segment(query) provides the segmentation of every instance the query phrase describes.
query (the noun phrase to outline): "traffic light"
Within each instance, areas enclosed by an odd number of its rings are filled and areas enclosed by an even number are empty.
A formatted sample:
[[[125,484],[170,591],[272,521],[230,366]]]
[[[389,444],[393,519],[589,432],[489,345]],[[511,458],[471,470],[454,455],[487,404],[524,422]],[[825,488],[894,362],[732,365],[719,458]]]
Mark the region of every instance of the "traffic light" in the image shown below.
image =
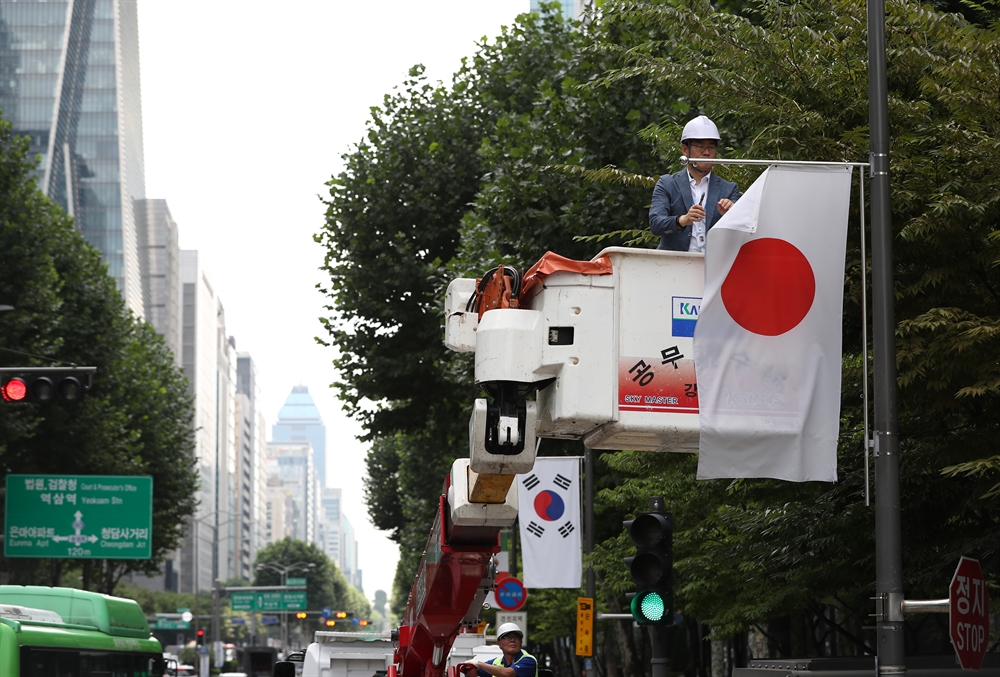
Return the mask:
[[[200,628],[196,630],[197,641],[197,645],[203,645],[204,643],[205,630]]]
[[[348,612],[341,611],[337,611],[339,612],[336,612],[335,617],[339,619],[344,619],[348,617]]]
[[[299,619],[303,619],[307,618],[308,613],[301,611],[296,613],[296,618]]]
[[[5,402],[58,403],[73,403],[82,400],[91,384],[91,376],[96,370],[93,366],[73,369],[49,368],[0,368],[0,396]]]
[[[639,514],[632,520],[623,523],[636,547],[636,555],[624,559],[637,586],[637,591],[631,601],[631,614],[639,625],[673,625],[672,556],[672,514],[662,512],[662,498],[651,499],[651,512]]]
[[[362,626],[368,626],[370,621],[363,619],[359,621],[359,625]]]
[[[325,619],[325,625],[328,627],[332,627],[336,626],[336,621],[331,619]]]

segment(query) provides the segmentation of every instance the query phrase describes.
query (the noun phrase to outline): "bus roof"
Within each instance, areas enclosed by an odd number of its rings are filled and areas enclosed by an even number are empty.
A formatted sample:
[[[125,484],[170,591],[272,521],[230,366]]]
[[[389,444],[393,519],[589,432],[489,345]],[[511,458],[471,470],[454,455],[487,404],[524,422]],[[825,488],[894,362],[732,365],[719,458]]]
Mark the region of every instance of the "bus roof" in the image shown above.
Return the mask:
[[[109,596],[98,593],[68,588],[55,588],[51,587],[3,585],[0,589],[0,603],[51,611],[56,613],[67,624],[91,626],[109,635],[115,636],[146,639],[150,637],[149,625],[141,608],[134,600]]]

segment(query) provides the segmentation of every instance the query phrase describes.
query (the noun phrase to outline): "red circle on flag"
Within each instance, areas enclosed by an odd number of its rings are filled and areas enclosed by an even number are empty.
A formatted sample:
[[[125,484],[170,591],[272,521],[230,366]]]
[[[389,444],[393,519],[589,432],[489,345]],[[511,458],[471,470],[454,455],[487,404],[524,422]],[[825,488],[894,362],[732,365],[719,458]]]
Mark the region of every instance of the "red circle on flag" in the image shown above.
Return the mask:
[[[743,328],[758,335],[777,336],[787,332],[799,324],[808,312],[815,298],[815,276],[807,258],[798,248],[784,240],[773,238],[762,238],[747,242],[741,248],[721,288],[722,300],[730,316]]]

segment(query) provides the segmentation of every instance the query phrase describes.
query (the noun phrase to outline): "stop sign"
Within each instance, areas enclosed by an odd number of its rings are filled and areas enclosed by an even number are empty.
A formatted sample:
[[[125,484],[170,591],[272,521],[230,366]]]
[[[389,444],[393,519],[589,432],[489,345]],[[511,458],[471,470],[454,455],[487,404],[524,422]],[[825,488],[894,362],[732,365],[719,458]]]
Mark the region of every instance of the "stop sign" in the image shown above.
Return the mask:
[[[984,659],[989,637],[989,599],[983,574],[978,560],[962,556],[951,583],[949,591],[949,626],[951,639],[962,669],[979,669]]]

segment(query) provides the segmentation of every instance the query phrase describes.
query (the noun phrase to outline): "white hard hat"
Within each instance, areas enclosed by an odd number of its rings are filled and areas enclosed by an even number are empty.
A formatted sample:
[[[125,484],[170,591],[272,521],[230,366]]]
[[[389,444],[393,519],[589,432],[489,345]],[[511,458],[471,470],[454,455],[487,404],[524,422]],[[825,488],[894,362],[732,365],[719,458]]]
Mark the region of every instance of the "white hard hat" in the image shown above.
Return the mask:
[[[513,632],[517,633],[523,637],[523,633],[520,627],[515,623],[509,622],[501,625],[497,631],[497,639],[498,641],[508,634]]]
[[[682,143],[686,143],[690,139],[713,139],[717,141],[722,141],[717,127],[713,121],[704,115],[699,115],[688,122],[684,127],[682,133]]]

